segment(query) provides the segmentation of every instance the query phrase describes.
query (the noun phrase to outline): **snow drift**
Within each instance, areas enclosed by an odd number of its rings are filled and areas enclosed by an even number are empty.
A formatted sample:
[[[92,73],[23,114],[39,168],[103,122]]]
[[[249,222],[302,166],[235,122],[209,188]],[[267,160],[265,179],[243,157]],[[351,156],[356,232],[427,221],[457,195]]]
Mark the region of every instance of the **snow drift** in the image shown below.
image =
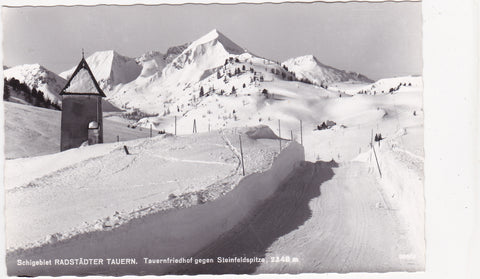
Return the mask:
[[[137,273],[141,270],[147,273],[164,274],[169,265],[155,266],[139,265],[140,270],[134,271],[131,266],[118,266],[114,268],[107,266],[83,266],[81,270],[76,267],[64,267],[60,270],[56,269],[33,269],[28,273],[14,263],[16,258],[28,259],[32,257],[51,258],[79,258],[120,257],[125,256],[137,258],[185,257],[194,254],[217,239],[251,214],[254,210],[274,193],[282,181],[286,179],[296,165],[304,159],[303,147],[296,143],[290,143],[275,159],[270,169],[262,173],[252,174],[242,179],[234,189],[218,199],[191,207],[152,214],[131,221],[108,232],[99,231],[81,235],[66,241],[55,242],[45,246],[27,250],[19,250],[7,256],[8,275],[28,274],[33,276],[40,275],[60,275],[73,274],[77,275],[98,274],[116,275]],[[157,247],[150,250],[146,247]]]

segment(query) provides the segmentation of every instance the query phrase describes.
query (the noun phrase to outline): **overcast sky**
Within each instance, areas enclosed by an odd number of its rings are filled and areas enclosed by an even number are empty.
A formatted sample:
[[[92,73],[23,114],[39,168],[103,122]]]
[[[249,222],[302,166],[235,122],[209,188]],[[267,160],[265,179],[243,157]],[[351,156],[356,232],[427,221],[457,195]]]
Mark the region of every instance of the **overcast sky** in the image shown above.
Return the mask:
[[[81,48],[85,49],[86,56],[96,51],[113,49],[126,56],[135,57],[149,50],[166,51],[168,47],[195,40],[215,28],[244,48],[257,55],[279,61],[302,55],[313,54],[323,63],[341,69],[359,72],[373,79],[422,73],[422,22],[420,2],[387,3],[316,3],[208,5],[107,6],[79,7],[26,7],[2,9],[4,64],[8,66],[23,64],[38,63],[55,72],[59,73],[76,65],[81,57]]]

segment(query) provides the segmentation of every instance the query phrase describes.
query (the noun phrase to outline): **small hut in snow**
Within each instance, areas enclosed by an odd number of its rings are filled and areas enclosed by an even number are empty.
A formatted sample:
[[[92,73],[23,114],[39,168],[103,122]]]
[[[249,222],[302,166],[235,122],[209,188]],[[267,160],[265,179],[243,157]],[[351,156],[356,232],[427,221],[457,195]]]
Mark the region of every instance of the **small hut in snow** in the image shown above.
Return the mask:
[[[103,143],[103,127],[102,104],[102,98],[106,96],[99,86],[95,78],[82,54],[82,59],[65,86],[60,93],[62,97],[61,137],[61,151],[81,146],[85,141],[90,144]]]

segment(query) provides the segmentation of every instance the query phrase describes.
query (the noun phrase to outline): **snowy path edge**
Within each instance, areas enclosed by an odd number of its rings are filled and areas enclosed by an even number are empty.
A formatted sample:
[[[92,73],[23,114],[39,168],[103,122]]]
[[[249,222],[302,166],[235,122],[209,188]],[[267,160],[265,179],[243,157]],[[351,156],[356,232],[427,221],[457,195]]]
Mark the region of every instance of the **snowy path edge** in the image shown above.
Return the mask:
[[[72,245],[80,249],[74,249],[76,254],[80,251],[83,258],[107,256],[111,257],[126,251],[131,255],[140,258],[147,256],[158,257],[158,252],[169,255],[176,254],[183,256],[193,254],[214,241],[250,215],[255,208],[274,193],[283,180],[287,178],[297,165],[304,160],[304,148],[299,144],[293,141],[276,157],[270,169],[262,173],[255,173],[243,178],[235,188],[224,196],[210,202],[192,207],[163,212],[158,212],[144,216],[139,219],[134,220],[135,225],[129,223],[109,231],[99,231],[82,233],[60,241],[29,249],[19,249],[6,254],[11,261],[18,257],[27,258],[31,255],[50,257],[69,257]],[[155,254],[146,255],[141,243],[147,243],[160,247],[165,246],[166,236],[168,236],[168,244],[173,250],[159,252],[158,249]],[[118,237],[125,237],[132,238],[125,247],[118,247],[109,251],[109,255],[102,255],[100,251],[106,252],[101,246],[113,247],[108,242],[116,242]],[[96,234],[103,234],[101,244],[94,241]],[[17,267],[9,265],[9,274],[15,274]],[[172,237],[170,232],[178,232]],[[184,243],[188,239],[193,243]],[[174,226],[181,227],[178,231]],[[148,218],[143,223],[142,218]],[[99,269],[94,272],[103,272]],[[92,244],[95,248],[90,247]]]

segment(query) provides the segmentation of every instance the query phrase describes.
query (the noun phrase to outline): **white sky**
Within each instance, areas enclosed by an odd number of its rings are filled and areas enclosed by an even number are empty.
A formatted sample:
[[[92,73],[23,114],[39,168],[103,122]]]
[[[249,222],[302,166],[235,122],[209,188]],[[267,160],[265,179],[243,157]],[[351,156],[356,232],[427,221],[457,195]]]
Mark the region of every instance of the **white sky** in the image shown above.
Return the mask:
[[[302,55],[313,54],[323,63],[341,69],[359,72],[373,79],[396,76],[422,73],[422,29],[421,2],[388,3],[321,3],[247,4],[225,5],[214,4],[206,5],[192,4],[186,5],[126,6],[24,7],[11,8],[7,7],[2,8],[4,64],[8,66],[30,63],[38,63],[57,73],[68,69],[76,65],[81,56],[81,48],[84,48],[87,56],[95,51],[113,49],[126,56],[135,57],[149,50],[166,51],[168,47],[192,41],[216,28],[239,45],[258,55],[279,61]]]

